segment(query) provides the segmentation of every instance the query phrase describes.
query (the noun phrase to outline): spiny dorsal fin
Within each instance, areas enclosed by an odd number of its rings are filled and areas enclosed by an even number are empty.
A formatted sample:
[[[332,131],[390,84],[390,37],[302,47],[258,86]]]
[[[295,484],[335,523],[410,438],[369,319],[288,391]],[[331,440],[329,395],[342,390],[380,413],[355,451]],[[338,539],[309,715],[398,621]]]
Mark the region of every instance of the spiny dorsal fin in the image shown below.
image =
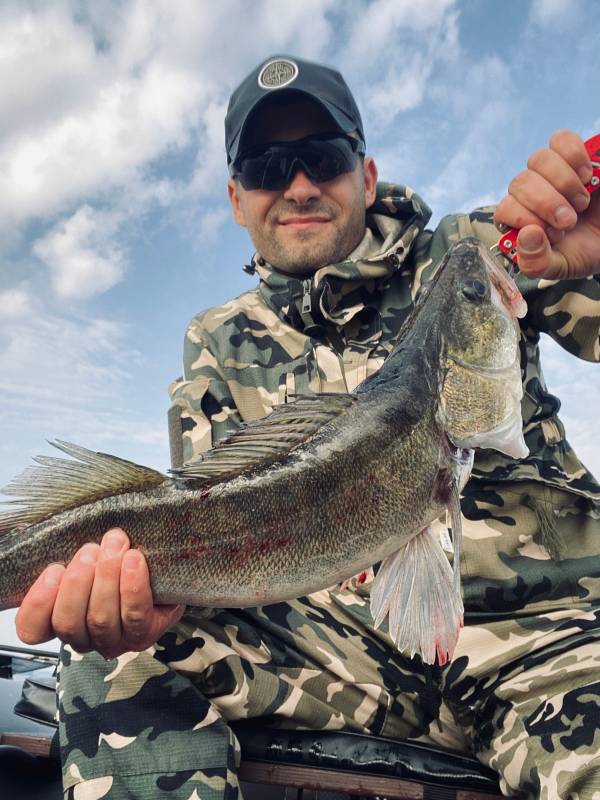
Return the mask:
[[[297,396],[292,402],[275,407],[270,416],[245,424],[239,431],[220,441],[197,461],[181,468],[171,470],[178,478],[212,483],[228,479],[244,472],[253,471],[282,459],[290,452],[307,441],[324,425],[348,409],[357,399],[354,395],[333,393],[310,396]]]
[[[0,491],[6,495],[17,496],[17,500],[4,501],[4,505],[17,505],[23,508],[0,513],[0,534],[40,522],[58,513],[113,495],[150,489],[161,485],[167,478],[160,472],[111,455],[97,452],[63,441],[58,440],[50,444],[75,459],[71,460],[46,456],[38,456],[34,458],[38,465],[29,467]]]

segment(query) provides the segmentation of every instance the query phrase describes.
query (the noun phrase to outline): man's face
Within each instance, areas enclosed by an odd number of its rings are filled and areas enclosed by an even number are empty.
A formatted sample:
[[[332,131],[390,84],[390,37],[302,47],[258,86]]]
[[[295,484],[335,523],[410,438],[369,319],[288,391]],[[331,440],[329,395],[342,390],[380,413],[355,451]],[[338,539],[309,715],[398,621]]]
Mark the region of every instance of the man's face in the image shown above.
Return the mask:
[[[302,170],[298,170],[287,188],[279,191],[263,190],[245,190],[235,178],[228,182],[228,192],[236,222],[247,228],[258,253],[278,270],[294,274],[312,273],[319,267],[344,260],[362,239],[365,229],[365,210],[374,202],[377,177],[376,166],[371,158],[366,157],[363,163],[359,162],[355,170],[322,183],[314,183]],[[311,101],[298,98],[283,105],[270,105],[259,113],[246,146],[251,146],[278,141],[293,141],[310,135],[334,132],[331,120],[319,106]]]

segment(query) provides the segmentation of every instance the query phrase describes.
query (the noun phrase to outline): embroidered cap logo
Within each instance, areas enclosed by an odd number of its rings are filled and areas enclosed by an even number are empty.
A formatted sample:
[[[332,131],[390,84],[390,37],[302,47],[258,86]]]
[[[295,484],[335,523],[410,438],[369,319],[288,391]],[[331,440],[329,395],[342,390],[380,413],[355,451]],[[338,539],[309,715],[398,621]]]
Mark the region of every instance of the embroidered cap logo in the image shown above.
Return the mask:
[[[267,63],[260,72],[258,78],[258,83],[261,88],[266,89],[274,89],[283,87],[293,82],[296,78],[298,74],[298,66],[293,61],[285,59],[277,59]]]

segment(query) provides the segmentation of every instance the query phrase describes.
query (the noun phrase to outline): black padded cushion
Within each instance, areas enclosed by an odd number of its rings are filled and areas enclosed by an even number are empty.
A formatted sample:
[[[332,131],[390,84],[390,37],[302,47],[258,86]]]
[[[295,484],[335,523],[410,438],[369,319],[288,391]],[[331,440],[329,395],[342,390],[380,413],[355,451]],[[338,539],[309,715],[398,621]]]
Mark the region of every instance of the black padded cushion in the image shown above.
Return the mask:
[[[401,741],[349,732],[325,731],[304,731],[264,728],[258,721],[230,723],[240,743],[244,760],[348,771],[390,777],[434,785],[500,794],[497,775],[474,758],[451,751],[405,740]]]
[[[17,715],[54,727],[58,724],[55,718],[56,712],[56,677],[39,676],[25,679],[22,689],[21,697],[15,706],[14,711]]]

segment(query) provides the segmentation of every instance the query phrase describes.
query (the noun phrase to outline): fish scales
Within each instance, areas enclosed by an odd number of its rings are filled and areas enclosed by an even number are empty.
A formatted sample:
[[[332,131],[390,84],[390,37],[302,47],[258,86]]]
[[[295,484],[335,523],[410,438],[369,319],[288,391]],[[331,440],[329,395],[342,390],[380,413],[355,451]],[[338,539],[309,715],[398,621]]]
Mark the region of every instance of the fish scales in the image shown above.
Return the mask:
[[[5,488],[22,508],[0,514],[0,608],[16,607],[43,567],[54,561],[68,562],[83,543],[100,540],[108,528],[121,527],[148,559],[155,602],[179,602],[210,607],[239,607],[261,605],[293,598],[333,585],[382,560],[372,591],[372,614],[378,626],[388,615],[390,634],[400,649],[432,663],[450,658],[462,620],[458,567],[460,544],[459,491],[470,471],[472,447],[495,447],[515,457],[526,455],[520,416],[521,386],[516,318],[526,312],[517,288],[477,240],[466,239],[451,248],[402,329],[398,343],[379,371],[365,380],[351,395],[327,395],[299,398],[221,442],[200,461],[176,471],[173,478],[117,458],[61,442],[55,444],[75,460],[38,457],[38,464]],[[456,553],[453,571],[427,526],[447,507],[451,515]],[[422,623],[422,607],[430,608],[430,624]]]

